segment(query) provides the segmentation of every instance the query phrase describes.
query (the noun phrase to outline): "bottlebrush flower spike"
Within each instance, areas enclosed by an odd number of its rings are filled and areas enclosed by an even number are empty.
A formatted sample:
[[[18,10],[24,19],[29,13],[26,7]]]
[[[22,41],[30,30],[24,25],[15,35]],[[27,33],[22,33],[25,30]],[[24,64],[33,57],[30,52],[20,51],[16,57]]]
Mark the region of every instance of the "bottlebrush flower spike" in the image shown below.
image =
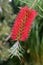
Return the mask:
[[[31,9],[26,6],[22,8],[21,8],[20,12],[19,12],[17,17],[15,21],[14,20],[14,24],[12,28],[11,35],[11,39],[21,41],[25,41],[29,36],[32,25],[33,21],[37,15],[37,12],[35,10]]]

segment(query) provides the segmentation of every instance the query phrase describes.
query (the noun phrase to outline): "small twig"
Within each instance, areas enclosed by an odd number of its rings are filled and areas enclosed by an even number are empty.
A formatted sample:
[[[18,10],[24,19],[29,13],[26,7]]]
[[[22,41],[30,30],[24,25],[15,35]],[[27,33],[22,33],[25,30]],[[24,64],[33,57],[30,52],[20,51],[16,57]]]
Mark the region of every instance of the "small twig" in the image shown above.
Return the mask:
[[[34,8],[33,7],[35,4],[37,0],[34,0],[34,1],[30,8]],[[28,5],[30,3],[23,1],[25,0],[20,1],[22,0],[19,1],[23,2]]]
[[[7,44],[6,43],[10,38],[10,34],[5,40],[3,44]]]
[[[10,38],[10,34],[5,40],[7,42]]]
[[[38,5],[39,9],[43,12],[43,11],[42,7]]]
[[[37,0],[34,0],[34,1],[30,8],[33,8]]]

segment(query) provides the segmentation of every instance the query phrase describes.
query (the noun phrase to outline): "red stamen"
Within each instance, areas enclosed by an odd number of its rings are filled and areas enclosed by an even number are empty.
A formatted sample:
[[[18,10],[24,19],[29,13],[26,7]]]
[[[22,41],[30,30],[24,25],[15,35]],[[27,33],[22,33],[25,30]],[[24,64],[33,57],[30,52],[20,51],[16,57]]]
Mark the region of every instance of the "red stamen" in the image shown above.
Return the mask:
[[[14,23],[11,34],[11,37],[13,40],[24,41],[29,37],[30,32],[32,25],[33,21],[37,15],[37,12],[34,10],[30,9],[26,6],[22,8],[18,14],[18,15]]]

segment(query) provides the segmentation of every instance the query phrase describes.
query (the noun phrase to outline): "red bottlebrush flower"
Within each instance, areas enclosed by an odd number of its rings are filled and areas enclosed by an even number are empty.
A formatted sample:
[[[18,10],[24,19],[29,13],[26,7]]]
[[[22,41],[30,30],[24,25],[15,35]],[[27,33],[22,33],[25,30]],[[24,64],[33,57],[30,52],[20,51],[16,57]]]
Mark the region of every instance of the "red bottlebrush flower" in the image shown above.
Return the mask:
[[[22,8],[21,8],[20,12],[19,12],[17,17],[15,21],[14,20],[14,24],[12,28],[11,35],[11,39],[21,41],[25,41],[29,36],[32,25],[33,21],[37,15],[37,12],[35,10],[31,9],[30,9],[26,6]]]

